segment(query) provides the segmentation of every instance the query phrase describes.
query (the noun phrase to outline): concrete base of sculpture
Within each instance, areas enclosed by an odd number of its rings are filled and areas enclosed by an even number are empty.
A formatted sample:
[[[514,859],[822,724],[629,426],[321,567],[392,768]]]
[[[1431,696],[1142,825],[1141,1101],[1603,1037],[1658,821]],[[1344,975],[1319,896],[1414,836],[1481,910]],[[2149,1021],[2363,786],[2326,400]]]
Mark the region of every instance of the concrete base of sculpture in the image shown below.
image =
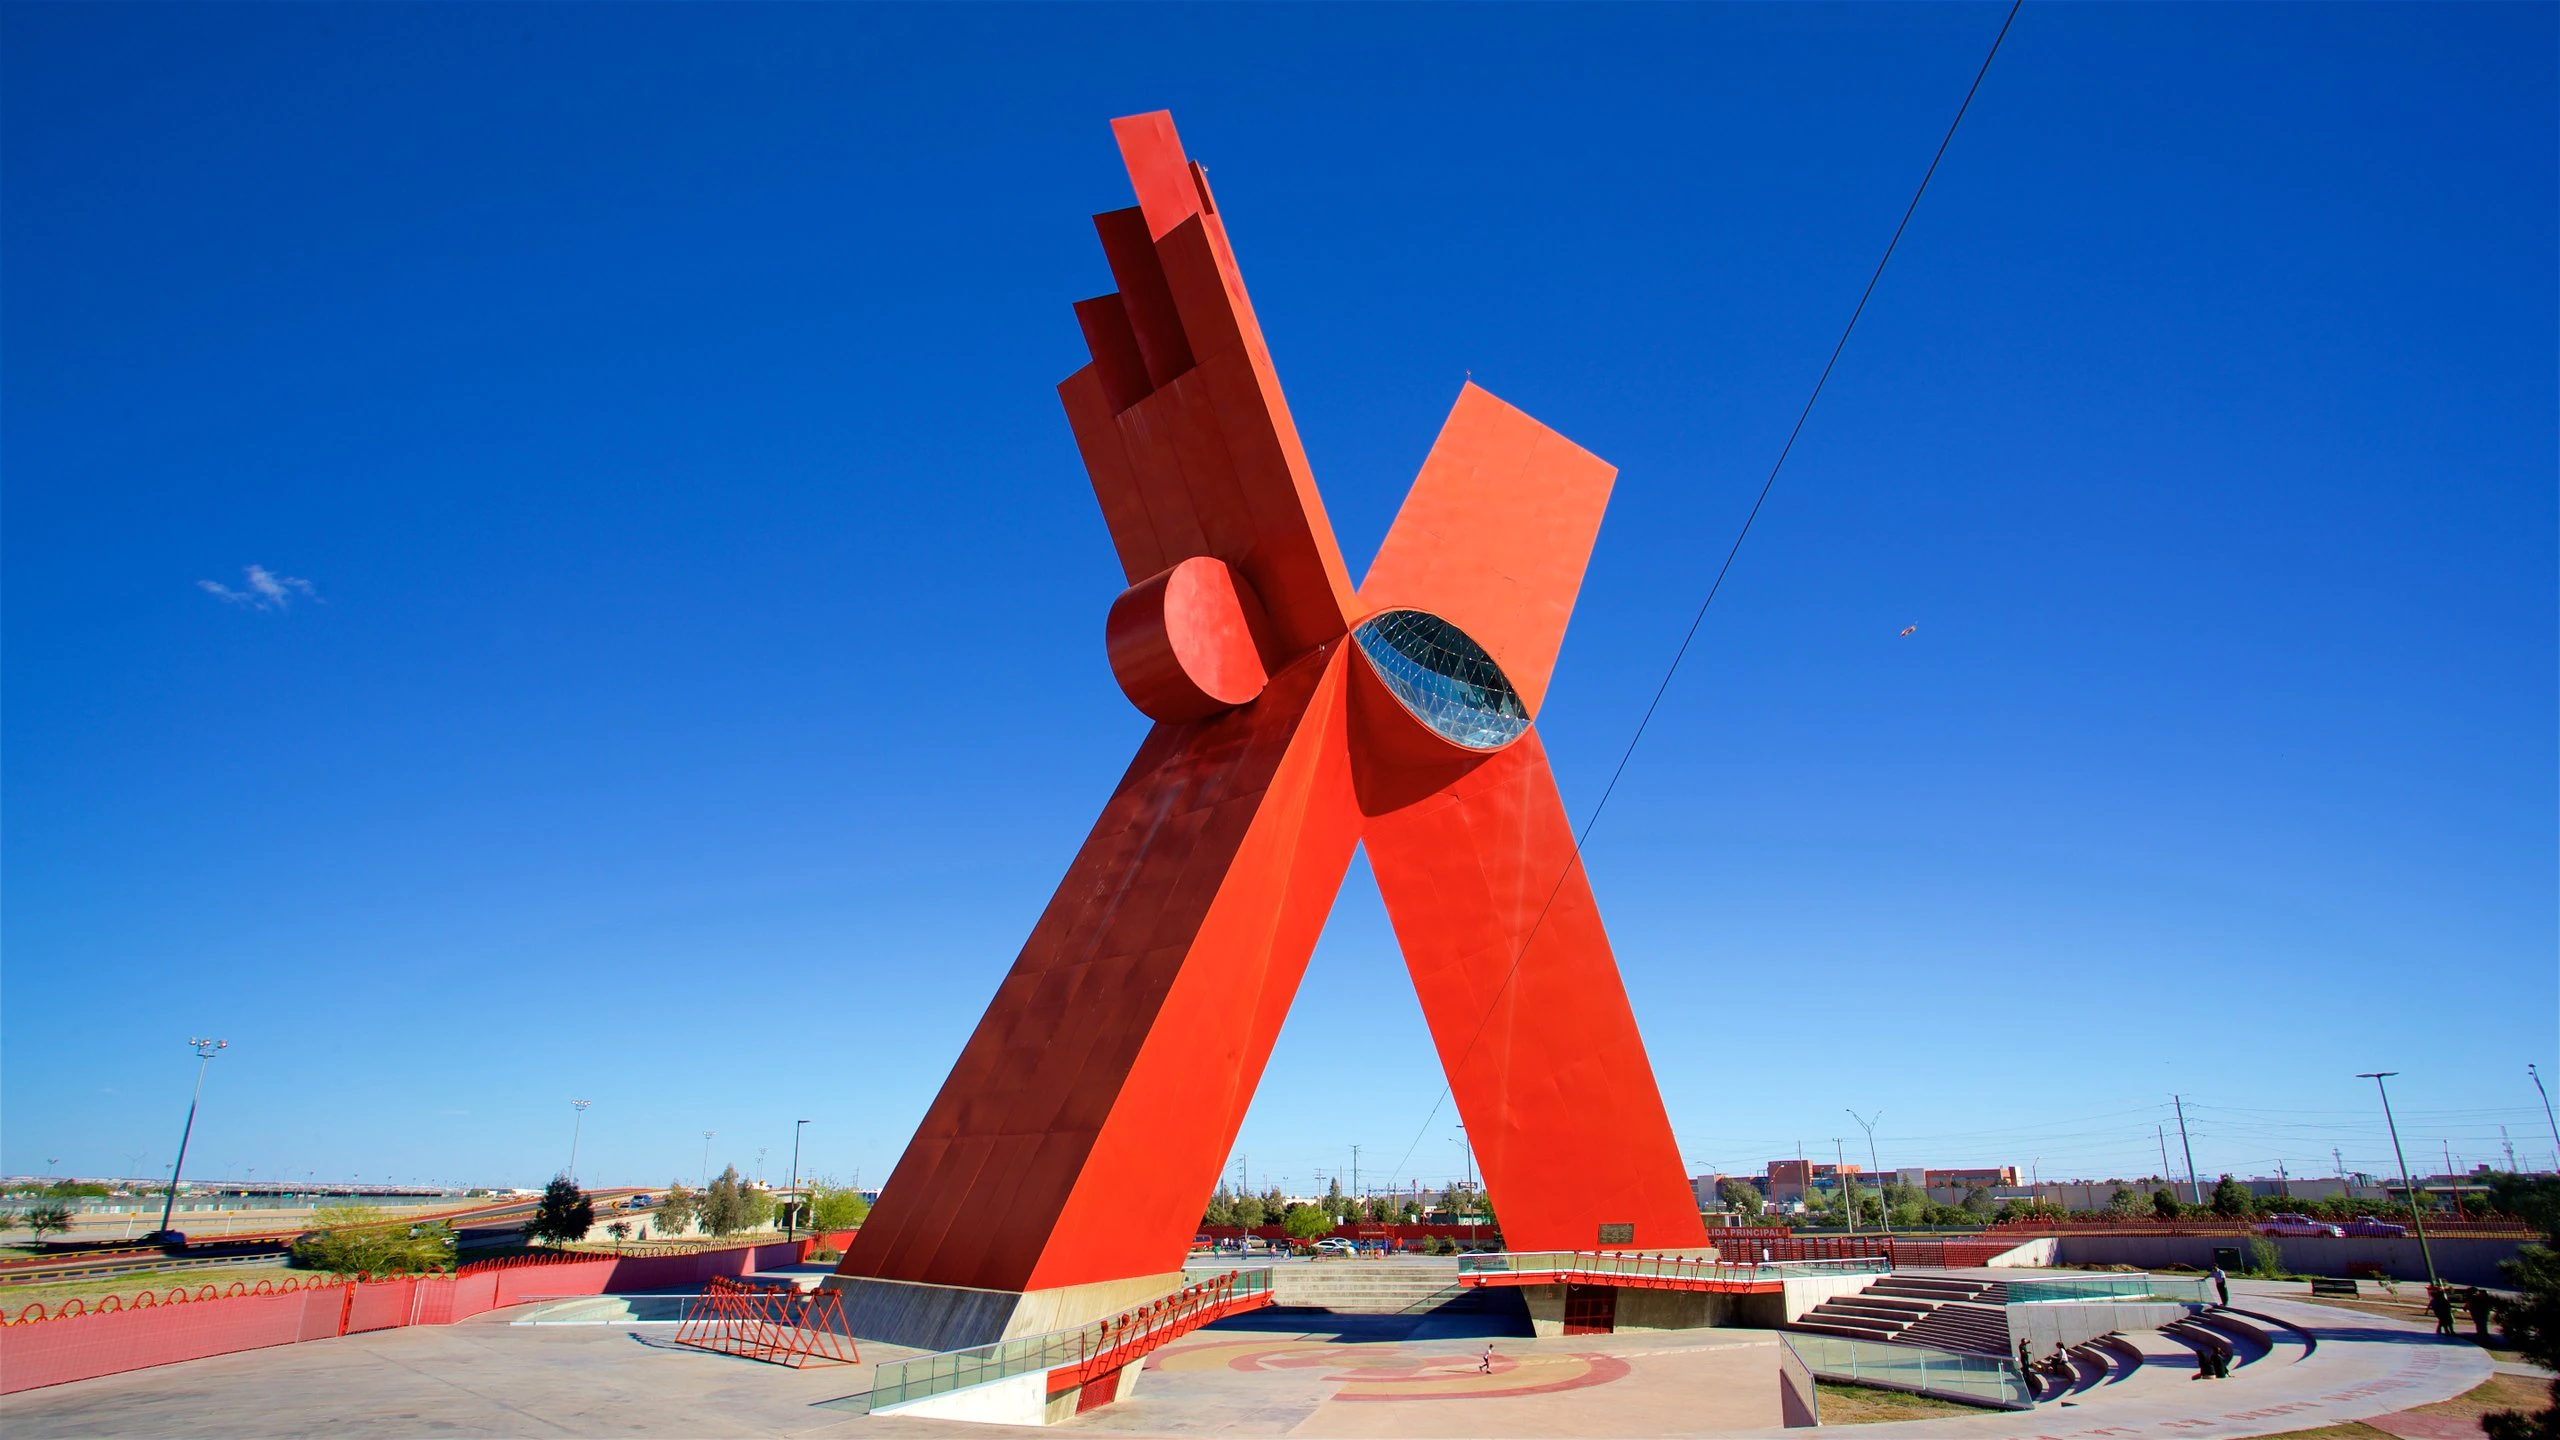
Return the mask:
[[[1679,1330],[1712,1327],[1774,1328],[1783,1322],[1778,1295],[1644,1289],[1629,1287],[1617,1289],[1610,1329],[1615,1332]],[[1534,1333],[1541,1338],[1566,1334],[1567,1285],[1552,1284],[1521,1287],[1519,1292],[1527,1308]]]
[[[1075,1327],[1112,1316],[1175,1291],[1186,1282],[1182,1271],[1024,1293],[840,1275],[828,1276],[822,1284],[841,1293],[849,1332],[859,1339],[938,1352]]]

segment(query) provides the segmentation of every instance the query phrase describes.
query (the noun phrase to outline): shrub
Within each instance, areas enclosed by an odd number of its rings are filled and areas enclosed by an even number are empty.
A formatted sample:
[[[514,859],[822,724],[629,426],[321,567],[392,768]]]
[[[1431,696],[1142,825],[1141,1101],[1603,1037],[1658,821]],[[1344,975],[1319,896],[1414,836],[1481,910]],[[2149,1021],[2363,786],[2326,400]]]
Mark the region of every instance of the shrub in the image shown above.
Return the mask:
[[[2275,1241],[2263,1236],[2254,1236],[2248,1241],[2249,1273],[2264,1278],[2282,1278],[2286,1272],[2283,1267],[2281,1248]]]
[[[67,1205],[52,1203],[28,1209],[20,1218],[40,1243],[49,1235],[68,1232],[72,1225],[72,1212]]]
[[[314,1228],[291,1246],[291,1262],[303,1268],[336,1272],[381,1275],[437,1272],[454,1268],[455,1238],[450,1228],[439,1222],[414,1223],[384,1220],[368,1206],[321,1207],[313,1216]]]
[[[807,1187],[805,1202],[808,1227],[823,1232],[858,1227],[867,1217],[870,1205],[859,1192],[831,1181],[814,1181]]]
[[[1320,1206],[1300,1204],[1289,1209],[1282,1219],[1283,1229],[1293,1239],[1303,1241],[1312,1240],[1331,1233],[1335,1226],[1334,1218]]]

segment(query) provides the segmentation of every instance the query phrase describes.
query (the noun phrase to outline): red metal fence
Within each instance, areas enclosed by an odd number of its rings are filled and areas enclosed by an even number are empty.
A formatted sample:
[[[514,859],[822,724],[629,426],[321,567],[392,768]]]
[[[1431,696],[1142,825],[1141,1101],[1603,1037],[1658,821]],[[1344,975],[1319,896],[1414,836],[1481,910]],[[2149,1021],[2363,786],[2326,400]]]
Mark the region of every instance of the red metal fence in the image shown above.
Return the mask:
[[[383,1278],[316,1276],[217,1291],[212,1285],[124,1302],[112,1298],[93,1306],[74,1298],[52,1310],[30,1304],[13,1317],[0,1314],[0,1394],[197,1358],[406,1325],[446,1324],[529,1299],[686,1288],[802,1260],[821,1241],[843,1243],[840,1235],[771,1244],[644,1256],[564,1252],[475,1263],[449,1275]]]

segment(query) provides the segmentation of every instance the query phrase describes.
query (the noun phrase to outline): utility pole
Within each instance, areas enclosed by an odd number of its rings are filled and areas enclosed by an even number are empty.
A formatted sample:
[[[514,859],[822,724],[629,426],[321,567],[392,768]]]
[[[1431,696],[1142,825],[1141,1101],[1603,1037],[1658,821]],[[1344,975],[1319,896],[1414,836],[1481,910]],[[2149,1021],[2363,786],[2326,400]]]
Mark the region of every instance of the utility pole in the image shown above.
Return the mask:
[[[2465,1219],[2459,1189],[2459,1178],[2456,1174],[2449,1148],[2449,1140],[2441,1140],[2444,1161],[2444,1174],[2448,1181],[2449,1192],[2457,1213],[2457,1219]]]
[[[2553,1110],[2547,1090],[2540,1079],[2535,1064],[2527,1063],[2528,1074],[2541,1097],[2546,1113],[2546,1121],[2551,1127],[2554,1150],[2555,1169],[2560,1169],[2560,1121],[2553,1120]]]
[[[801,1135],[809,1120],[800,1118],[795,1124],[791,1179],[792,1200],[786,1227],[786,1239],[796,1238],[796,1224],[803,1201],[798,1184],[798,1168],[801,1150]]]
[[[1362,1146],[1353,1143],[1350,1147],[1352,1159],[1352,1198],[1357,1202],[1361,1197],[1359,1178],[1359,1156]]]
[[[2165,1150],[2165,1127],[2155,1123],[2155,1135],[2159,1142],[2161,1162],[2161,1179],[2164,1187],[2173,1189],[2174,1181]]]
[[[199,1056],[199,1068],[176,1160],[171,1168],[161,1232],[164,1237],[170,1230],[176,1192],[182,1175],[183,1164],[200,1098],[202,1082],[206,1066],[216,1053],[228,1046],[226,1040],[198,1038],[188,1041]]]
[[[2182,1097],[2173,1094],[2173,1102],[2177,1111],[2177,1120],[2181,1129],[2182,1147],[2185,1157],[2190,1184],[2191,1203],[2200,1206],[2204,1203],[2192,1156],[2192,1149],[2184,1119]]]
[[[705,1143],[703,1151],[702,1168],[702,1188],[707,1191],[708,1182],[707,1163],[710,1144],[717,1132],[712,1130],[702,1132]]]
[[[2347,1198],[2349,1187],[2346,1171],[2344,1171],[2342,1153],[2337,1147],[2333,1147],[2333,1162],[2336,1167],[2338,1178],[2341,1184],[2341,1198]]]
[[[1845,1193],[1845,1162],[1844,1143],[1840,1137],[1835,1137],[1835,1181],[1842,1182]],[[1853,1237],[1857,1234],[1856,1221],[1856,1206],[1854,1194],[1849,1194],[1848,1219],[1848,1234]]]
[[[2400,1072],[2359,1072],[2357,1078],[2375,1078],[2386,1117],[2386,1123],[2404,1179],[2404,1186],[2428,1274],[2431,1296],[2440,1284],[2423,1220],[2422,1208],[2397,1134],[2384,1080]]]
[[[2279,1198],[2290,1199],[2288,1184],[2288,1178],[2284,1161],[2280,1157],[2276,1162],[2279,1173]]]
[[[570,1102],[576,1117],[573,1123],[573,1143],[567,1174],[574,1185],[576,1179],[576,1163],[582,1129],[583,1115],[593,1102],[586,1099],[572,1099]]]
[[[2516,1170],[2516,1164],[2512,1142],[2509,1138],[2506,1125],[2500,1125],[2502,1148],[2506,1157],[2508,1171],[2513,1174]]]
[[[1853,1109],[1848,1111],[1852,1118],[1860,1123],[1865,1130],[1870,1143],[1871,1169],[1876,1173],[1884,1232],[1889,1236],[1891,1232],[1889,1204],[1885,1202],[1880,1167],[1874,1140],[1874,1126],[1881,1116],[1880,1108],[1872,1118],[1861,1119]]]

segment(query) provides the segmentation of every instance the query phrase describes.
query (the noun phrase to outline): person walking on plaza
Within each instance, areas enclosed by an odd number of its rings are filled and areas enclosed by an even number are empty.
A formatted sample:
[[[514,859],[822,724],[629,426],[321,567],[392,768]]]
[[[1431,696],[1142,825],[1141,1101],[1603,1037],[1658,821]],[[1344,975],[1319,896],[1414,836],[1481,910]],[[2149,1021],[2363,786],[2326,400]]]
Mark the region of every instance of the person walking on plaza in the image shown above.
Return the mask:
[[[2211,1271],[2211,1279],[2216,1289],[2220,1308],[2228,1308],[2230,1297],[2228,1276],[2218,1263]]]
[[[1493,1345],[1489,1343],[1484,1350],[1480,1363],[1480,1373],[1490,1375],[1495,1353]]]
[[[2457,1335],[2454,1323],[2454,1308],[2452,1298],[2448,1290],[2438,1286],[2430,1286],[2428,1306],[2436,1318],[2438,1335],[2451,1337]]]
[[[2489,1339],[2489,1321],[2495,1309],[2495,1300],[2484,1290],[2476,1286],[2469,1288],[2465,1297],[2465,1306],[2475,1327],[2475,1338],[2484,1341]]]

